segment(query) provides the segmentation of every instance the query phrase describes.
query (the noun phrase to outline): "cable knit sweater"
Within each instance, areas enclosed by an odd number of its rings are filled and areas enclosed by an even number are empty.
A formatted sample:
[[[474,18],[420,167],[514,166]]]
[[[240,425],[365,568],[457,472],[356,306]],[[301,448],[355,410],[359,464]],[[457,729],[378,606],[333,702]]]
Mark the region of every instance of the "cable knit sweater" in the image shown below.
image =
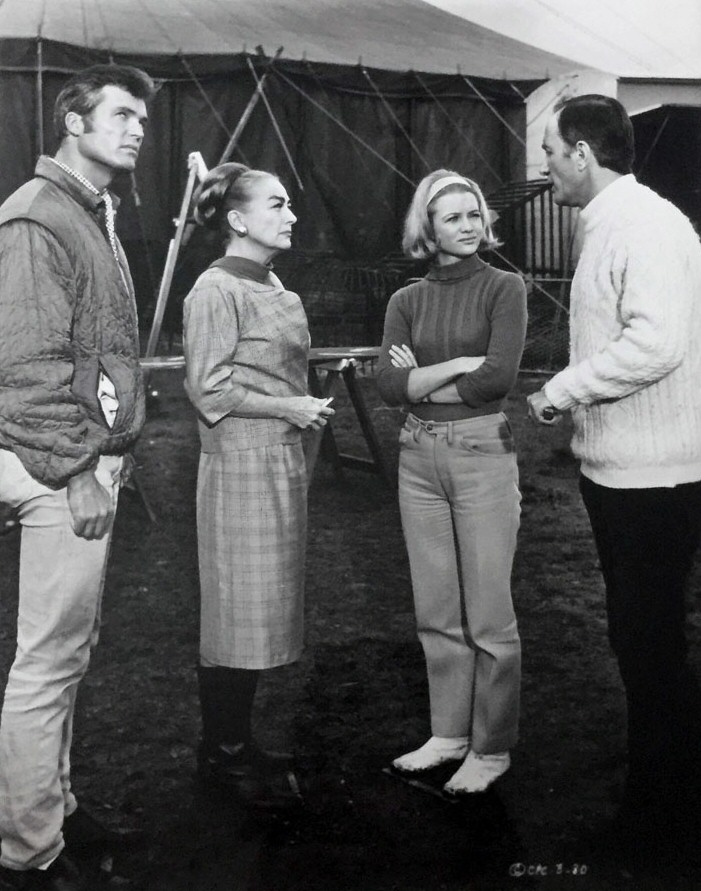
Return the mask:
[[[571,350],[570,365],[545,384],[545,395],[558,410],[572,409],[574,424],[573,452],[581,459],[582,473],[596,483],[613,488],[668,487],[701,479],[701,244],[689,220],[674,206],[627,174],[604,189],[580,213],[580,223],[584,228],[583,246],[572,285],[570,331]]]

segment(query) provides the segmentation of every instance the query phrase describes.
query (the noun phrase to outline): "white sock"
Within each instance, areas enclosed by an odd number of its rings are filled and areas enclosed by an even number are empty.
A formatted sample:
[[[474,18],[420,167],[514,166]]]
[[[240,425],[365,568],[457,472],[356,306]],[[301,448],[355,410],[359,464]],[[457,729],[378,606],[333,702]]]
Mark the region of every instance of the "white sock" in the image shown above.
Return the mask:
[[[460,768],[443,787],[445,792],[458,795],[485,791],[495,780],[510,768],[510,756],[508,751],[503,753],[480,755],[471,750]]]
[[[402,772],[417,772],[427,770],[438,766],[446,762],[456,760],[462,760],[468,752],[469,746],[469,737],[457,737],[447,738],[432,736],[423,746],[396,759],[392,763],[394,768]]]

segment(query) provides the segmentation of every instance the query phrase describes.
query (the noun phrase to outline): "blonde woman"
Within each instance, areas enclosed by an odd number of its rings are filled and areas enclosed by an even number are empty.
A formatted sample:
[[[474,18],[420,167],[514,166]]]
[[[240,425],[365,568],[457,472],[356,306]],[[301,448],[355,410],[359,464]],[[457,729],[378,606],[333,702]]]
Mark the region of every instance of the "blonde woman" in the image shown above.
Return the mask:
[[[388,404],[409,406],[406,422],[400,434],[399,497],[402,525],[409,556],[418,630],[427,665],[432,735],[424,745],[394,760],[393,767],[402,773],[420,773],[452,761],[457,769],[443,789],[454,796],[483,791],[510,767],[510,750],[517,742],[520,686],[520,643],[509,584],[521,510],[515,449],[509,423],[503,411],[506,396],[516,380],[526,329],[526,293],[522,278],[491,267],[478,255],[481,248],[497,246],[485,200],[476,182],[450,170],[436,170],[419,183],[406,218],[403,247],[408,257],[433,259],[428,275],[396,292],[388,303],[378,377],[380,393]]]

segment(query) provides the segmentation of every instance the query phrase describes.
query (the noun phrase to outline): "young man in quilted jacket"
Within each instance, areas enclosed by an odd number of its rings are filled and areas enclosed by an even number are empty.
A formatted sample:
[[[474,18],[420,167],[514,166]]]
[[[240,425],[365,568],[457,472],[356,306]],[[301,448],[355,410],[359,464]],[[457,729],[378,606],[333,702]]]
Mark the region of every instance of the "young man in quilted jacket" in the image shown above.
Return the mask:
[[[8,680],[0,724],[0,888],[45,888],[69,891],[82,886],[79,871],[63,850],[97,828],[77,805],[70,783],[69,759],[76,692],[97,639],[104,574],[124,455],[137,437],[145,419],[134,292],[126,259],[114,231],[114,207],[118,199],[107,190],[117,172],[134,170],[142,142],[153,83],[143,71],[125,66],[107,65],[83,70],[64,85],[55,105],[55,124],[60,143],[56,156],[39,158],[34,176],[0,206],[0,500],[16,509],[22,525],[17,650]]]

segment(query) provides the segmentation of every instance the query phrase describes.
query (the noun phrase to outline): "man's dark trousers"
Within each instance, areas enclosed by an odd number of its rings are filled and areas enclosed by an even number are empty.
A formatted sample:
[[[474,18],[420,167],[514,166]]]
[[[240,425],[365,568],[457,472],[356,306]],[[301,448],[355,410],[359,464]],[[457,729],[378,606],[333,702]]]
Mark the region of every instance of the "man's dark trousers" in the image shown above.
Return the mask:
[[[581,475],[580,489],[592,526],[605,583],[610,642],[618,662],[627,697],[628,717],[628,776],[625,794],[631,805],[643,804],[647,800],[657,801],[699,784],[701,749],[701,694],[698,681],[687,662],[685,589],[701,533],[701,481],[666,488],[616,489],[599,485]]]

